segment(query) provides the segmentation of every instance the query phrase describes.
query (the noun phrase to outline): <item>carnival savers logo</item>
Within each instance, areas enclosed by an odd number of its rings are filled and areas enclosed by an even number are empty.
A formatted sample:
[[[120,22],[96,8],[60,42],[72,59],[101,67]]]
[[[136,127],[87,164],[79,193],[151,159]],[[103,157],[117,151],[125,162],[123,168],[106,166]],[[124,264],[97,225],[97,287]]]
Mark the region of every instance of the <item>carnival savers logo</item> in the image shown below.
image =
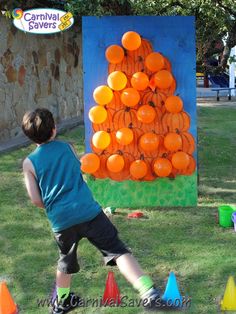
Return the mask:
[[[32,9],[24,11],[18,8],[13,10],[12,15],[14,20],[13,22],[16,27],[21,30],[25,32],[33,33],[38,34],[50,34],[60,32],[66,30],[72,26],[74,22],[74,19],[71,13],[56,9],[51,9],[47,8],[41,9]]]

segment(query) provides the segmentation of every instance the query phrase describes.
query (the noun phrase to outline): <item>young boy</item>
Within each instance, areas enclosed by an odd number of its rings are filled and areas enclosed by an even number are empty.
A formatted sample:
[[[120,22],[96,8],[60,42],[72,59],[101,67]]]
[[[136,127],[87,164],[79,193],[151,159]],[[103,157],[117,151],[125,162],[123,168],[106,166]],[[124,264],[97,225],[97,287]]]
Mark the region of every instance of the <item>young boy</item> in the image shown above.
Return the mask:
[[[52,113],[46,109],[37,109],[24,115],[22,123],[22,129],[26,136],[36,143],[37,147],[23,162],[23,171],[25,180],[26,188],[32,203],[38,207],[46,209],[47,216],[51,224],[59,250],[60,254],[56,276],[57,294],[57,298],[52,310],[52,314],[61,314],[66,313],[78,306],[79,301],[79,297],[70,291],[71,275],[79,271],[79,267],[77,259],[77,247],[80,239],[86,238],[103,254],[106,265],[117,265],[120,271],[139,293],[146,306],[153,307],[162,307],[167,306],[165,302],[161,300],[159,292],[154,287],[154,285],[150,277],[144,274],[138,263],[129,250],[119,238],[117,230],[107,217],[103,212],[100,205],[94,200],[90,190],[82,177],[80,169],[80,162],[73,148],[68,143],[55,140],[56,133],[56,129]]]

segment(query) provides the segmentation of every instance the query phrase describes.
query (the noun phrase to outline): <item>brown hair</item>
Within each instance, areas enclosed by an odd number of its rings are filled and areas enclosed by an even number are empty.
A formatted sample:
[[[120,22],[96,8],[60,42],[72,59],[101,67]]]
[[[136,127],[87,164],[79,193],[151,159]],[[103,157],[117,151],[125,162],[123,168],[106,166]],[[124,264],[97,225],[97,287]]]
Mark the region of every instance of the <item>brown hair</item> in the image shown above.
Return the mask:
[[[22,122],[22,129],[26,136],[36,143],[40,144],[46,142],[51,138],[55,124],[53,116],[51,112],[47,109],[42,108],[38,108],[33,111],[27,112],[24,116]]]

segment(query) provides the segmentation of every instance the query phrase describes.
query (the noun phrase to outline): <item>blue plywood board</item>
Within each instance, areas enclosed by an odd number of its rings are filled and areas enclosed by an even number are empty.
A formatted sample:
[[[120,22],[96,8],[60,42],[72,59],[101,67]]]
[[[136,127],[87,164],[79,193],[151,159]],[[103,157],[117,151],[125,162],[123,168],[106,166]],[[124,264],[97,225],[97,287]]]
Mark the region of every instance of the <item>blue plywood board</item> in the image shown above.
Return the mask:
[[[180,94],[184,102],[184,108],[191,116],[191,127],[190,132],[196,137],[196,84],[195,79],[196,69],[195,28],[194,17],[189,16],[185,17],[181,16],[168,17],[160,16],[118,16],[114,17],[83,17],[83,59],[84,81],[84,92],[85,114],[86,137],[85,141],[86,147],[86,152],[91,151],[89,140],[92,134],[91,125],[87,114],[90,107],[95,104],[92,95],[94,90],[98,85],[107,84],[107,61],[105,58],[105,50],[109,45],[116,44],[121,44],[121,40],[122,34],[129,30],[133,30],[138,32],[145,38],[151,41],[155,51],[159,51],[170,59],[172,66],[172,70],[177,82],[176,94]]]
[[[85,140],[86,152],[91,152],[90,141],[92,134],[91,122],[88,119],[88,111],[95,103],[93,99],[93,90],[100,85],[106,84],[108,74],[107,70],[108,64],[105,58],[105,51],[107,47],[113,44],[121,44],[121,38],[124,33],[129,30],[137,31],[143,37],[151,41],[155,51],[159,51],[169,59],[172,65],[172,72],[177,82],[177,88],[175,94],[179,94],[183,100],[184,104],[184,110],[190,114],[191,118],[191,126],[190,131],[197,140],[196,92],[196,81],[195,83],[196,65],[195,32],[195,24],[194,17],[188,16],[127,16],[93,17],[83,17],[83,23],[82,27],[83,33],[83,60],[84,82],[84,100]],[[197,158],[197,153],[195,150],[195,158]],[[197,190],[197,182],[194,189]],[[99,182],[104,180],[96,180]]]

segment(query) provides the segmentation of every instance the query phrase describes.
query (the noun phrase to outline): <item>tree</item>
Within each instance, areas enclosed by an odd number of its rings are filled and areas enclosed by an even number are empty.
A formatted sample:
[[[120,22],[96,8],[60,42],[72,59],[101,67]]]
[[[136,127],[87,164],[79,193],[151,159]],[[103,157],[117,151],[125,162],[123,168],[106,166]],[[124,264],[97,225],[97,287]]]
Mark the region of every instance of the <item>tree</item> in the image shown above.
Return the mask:
[[[138,1],[133,1],[135,14],[174,15],[194,15],[196,19],[197,58],[197,67],[199,71],[208,72],[223,72],[226,68],[231,48],[236,45],[236,2],[233,0],[185,0],[178,1],[170,0],[164,2],[164,5],[162,1],[148,1],[136,0]],[[217,67],[213,66],[207,61],[216,54],[221,54],[220,64]],[[226,40],[224,45],[222,40]]]
[[[11,11],[16,8],[20,8],[24,10],[27,9],[33,8],[37,8],[54,7],[64,9],[65,6],[67,2],[62,0],[14,0],[10,1],[6,0],[1,0],[0,5],[0,10],[7,11]]]

